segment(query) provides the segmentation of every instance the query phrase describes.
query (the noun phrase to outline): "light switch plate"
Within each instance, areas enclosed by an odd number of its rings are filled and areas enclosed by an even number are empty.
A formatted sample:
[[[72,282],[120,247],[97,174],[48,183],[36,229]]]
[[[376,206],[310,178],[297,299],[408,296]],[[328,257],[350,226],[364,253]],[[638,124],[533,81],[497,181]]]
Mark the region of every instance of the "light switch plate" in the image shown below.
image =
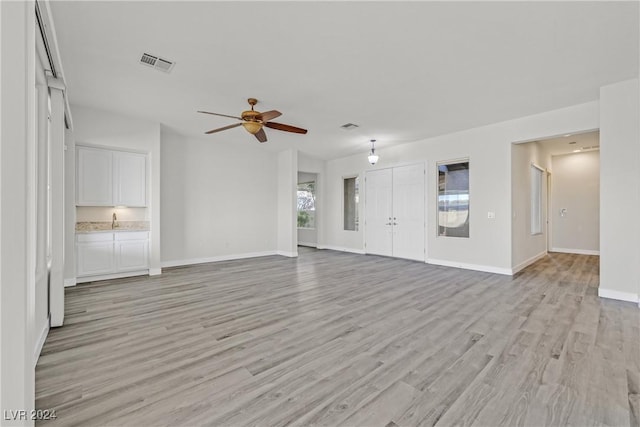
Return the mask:
[[[495,219],[495,212],[488,212],[487,217],[489,219]]]

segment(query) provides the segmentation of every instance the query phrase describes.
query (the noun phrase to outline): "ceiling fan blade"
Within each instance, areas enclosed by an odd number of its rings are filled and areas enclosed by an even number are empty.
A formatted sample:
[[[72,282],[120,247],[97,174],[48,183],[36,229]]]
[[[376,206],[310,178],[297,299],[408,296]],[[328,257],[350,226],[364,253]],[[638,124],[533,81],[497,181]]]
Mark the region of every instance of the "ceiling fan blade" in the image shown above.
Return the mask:
[[[240,126],[243,124],[241,123],[237,123],[235,124],[229,125],[224,127],[215,129],[205,132],[205,134],[210,134],[222,131]]]
[[[264,123],[264,126],[274,129],[284,131],[302,134],[306,134],[308,130],[289,125],[273,122],[266,122],[268,123]]]
[[[228,115],[216,113],[203,111],[198,111],[198,113],[201,113],[213,115],[225,117],[239,119],[237,120],[242,120],[242,118],[240,117]]]
[[[258,132],[254,134],[256,138],[257,138],[259,142],[263,143],[267,141],[267,137],[263,127]]]
[[[266,122],[282,115],[283,114],[276,110],[269,110],[271,111],[264,112],[260,114],[260,119],[264,122]]]

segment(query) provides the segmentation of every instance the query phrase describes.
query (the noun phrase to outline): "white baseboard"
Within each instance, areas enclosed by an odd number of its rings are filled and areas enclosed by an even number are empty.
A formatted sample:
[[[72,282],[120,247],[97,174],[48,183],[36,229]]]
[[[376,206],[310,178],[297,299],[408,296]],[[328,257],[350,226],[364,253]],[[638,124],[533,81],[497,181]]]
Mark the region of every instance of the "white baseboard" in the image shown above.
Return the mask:
[[[530,258],[519,264],[511,269],[512,273],[510,274],[515,274],[523,269],[539,260],[547,255],[547,251],[544,251]]]
[[[278,251],[265,251],[261,252],[256,252],[240,254],[223,255],[214,257],[198,258],[177,260],[165,261],[161,262],[161,268],[180,266],[199,264],[223,261],[235,260],[240,259],[260,257],[266,256],[279,255]]]
[[[638,294],[607,289],[599,288],[598,291],[598,296],[604,298],[625,301],[636,303],[640,303],[640,300]]]
[[[48,317],[36,343],[34,351],[34,367],[37,363],[47,337],[50,329],[50,320]]]
[[[512,275],[512,270],[508,268],[500,268],[498,267],[464,263],[443,260],[439,260],[431,258],[427,258],[426,263],[436,265],[479,271],[498,274],[507,275]]]
[[[319,245],[318,244],[317,249],[326,249],[330,250],[346,252],[365,255],[365,251],[362,249],[351,248],[338,246],[328,245],[321,246]]]
[[[582,249],[560,248],[552,248],[551,247],[550,252],[567,253],[575,254],[588,255],[600,255],[600,251],[598,250],[586,250]]]
[[[66,278],[68,279],[64,279],[64,287],[71,287],[76,286],[77,283],[76,278]]]
[[[135,271],[118,273],[113,274],[101,275],[90,276],[78,277],[76,279],[76,283],[84,283],[105,280],[116,279],[120,278],[140,276],[149,274],[149,270],[143,270],[139,271]]]
[[[302,246],[316,248],[317,246],[317,244],[316,243],[308,242],[297,242],[298,246]]]
[[[162,271],[161,268],[150,268],[149,271],[149,275],[152,276],[161,275]]]
[[[291,252],[287,251],[281,251],[279,250],[275,253],[277,253],[277,255],[288,257],[296,257],[298,256],[298,252],[296,251]]]

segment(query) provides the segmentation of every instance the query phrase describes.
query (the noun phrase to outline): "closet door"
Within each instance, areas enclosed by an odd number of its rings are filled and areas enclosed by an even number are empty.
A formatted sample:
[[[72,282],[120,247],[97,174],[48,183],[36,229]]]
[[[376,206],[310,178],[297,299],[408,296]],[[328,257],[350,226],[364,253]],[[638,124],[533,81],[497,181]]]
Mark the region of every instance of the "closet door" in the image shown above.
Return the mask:
[[[393,231],[393,256],[402,258],[425,261],[425,181],[424,165],[419,164],[393,168],[393,213],[392,217]]]
[[[392,169],[384,169],[380,170],[367,172],[365,186],[365,202],[366,206],[365,211],[365,234],[366,252],[372,254],[392,256],[393,252],[392,241]]]

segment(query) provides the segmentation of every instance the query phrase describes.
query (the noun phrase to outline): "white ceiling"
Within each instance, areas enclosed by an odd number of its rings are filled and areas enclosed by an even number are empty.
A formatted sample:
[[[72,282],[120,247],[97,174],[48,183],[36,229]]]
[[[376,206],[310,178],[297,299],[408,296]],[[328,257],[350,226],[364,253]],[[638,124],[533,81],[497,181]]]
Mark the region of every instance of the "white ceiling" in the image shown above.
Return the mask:
[[[599,130],[577,134],[570,134],[538,141],[538,142],[551,156],[569,154],[586,151],[598,150],[600,145],[599,137],[600,138]]]
[[[284,114],[276,121],[310,129],[306,136],[266,129],[269,140],[264,149],[295,147],[308,154],[327,159],[368,150],[370,137],[378,139],[378,148],[506,120],[598,99],[600,86],[638,76],[638,2],[185,2],[53,2],[51,6],[71,103],[112,110],[159,122],[176,131],[217,141],[233,139],[240,143],[258,143],[240,127],[205,137],[203,131],[233,123],[233,119],[197,114],[198,109],[236,115],[247,107],[246,97],[259,98],[258,111],[277,109]],[[170,75],[138,64],[143,51],[177,62]],[[348,132],[339,126],[351,122],[361,126]]]

